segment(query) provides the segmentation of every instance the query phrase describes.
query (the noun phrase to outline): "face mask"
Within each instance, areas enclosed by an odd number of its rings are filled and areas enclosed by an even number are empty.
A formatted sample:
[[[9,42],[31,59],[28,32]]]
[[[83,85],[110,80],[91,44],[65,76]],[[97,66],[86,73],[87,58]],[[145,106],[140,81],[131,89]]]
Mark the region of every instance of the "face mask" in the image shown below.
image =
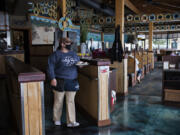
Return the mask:
[[[69,50],[71,49],[71,45],[66,45],[65,48]]]

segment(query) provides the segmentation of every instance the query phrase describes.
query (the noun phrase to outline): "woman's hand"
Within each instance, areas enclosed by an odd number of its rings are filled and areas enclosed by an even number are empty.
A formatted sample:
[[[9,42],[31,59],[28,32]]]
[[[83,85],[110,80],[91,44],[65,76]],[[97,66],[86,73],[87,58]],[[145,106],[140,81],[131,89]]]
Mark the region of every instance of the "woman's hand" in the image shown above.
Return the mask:
[[[57,85],[57,81],[58,80],[54,79],[52,80],[51,81],[51,85],[55,87]]]

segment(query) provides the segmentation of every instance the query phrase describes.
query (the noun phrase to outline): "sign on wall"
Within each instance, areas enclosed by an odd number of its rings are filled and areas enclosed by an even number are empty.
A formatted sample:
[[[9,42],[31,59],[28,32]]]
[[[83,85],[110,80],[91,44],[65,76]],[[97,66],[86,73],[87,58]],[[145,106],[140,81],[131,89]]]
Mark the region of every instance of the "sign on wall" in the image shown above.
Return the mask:
[[[47,45],[52,44],[54,43],[54,36],[55,28],[53,27],[47,27],[43,26],[39,27],[35,25],[32,24],[32,45],[44,45],[49,44]]]

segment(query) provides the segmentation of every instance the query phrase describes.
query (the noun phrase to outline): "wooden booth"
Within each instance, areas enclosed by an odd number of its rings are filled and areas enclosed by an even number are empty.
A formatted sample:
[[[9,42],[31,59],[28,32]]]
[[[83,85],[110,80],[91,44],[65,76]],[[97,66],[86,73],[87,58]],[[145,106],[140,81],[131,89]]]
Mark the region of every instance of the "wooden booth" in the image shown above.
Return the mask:
[[[22,61],[24,61],[24,51],[20,51],[19,49],[19,51],[13,50],[12,51],[2,52],[0,52],[0,66],[1,64],[0,69],[0,73],[1,75],[5,75],[6,74],[5,61],[5,57],[7,56],[11,56],[16,58]]]
[[[10,107],[12,111],[12,114],[13,126],[18,135],[45,135],[45,125],[44,104],[44,86],[45,74],[34,68],[29,65],[25,64],[21,61],[13,57],[7,57],[5,58],[6,64],[7,80],[8,84],[8,93],[10,101]]]
[[[91,64],[79,70],[79,79],[80,89],[77,94],[76,99],[77,102],[82,109],[84,111],[95,121],[98,126],[106,126],[111,124],[110,117],[110,102],[109,97],[111,94],[110,95],[109,84],[109,70],[110,61],[106,60],[98,59],[94,59],[90,60],[84,60],[82,61],[86,61],[90,63]]]
[[[163,70],[162,87],[163,85],[162,101],[165,103],[172,102],[176,103],[180,103],[180,56],[163,56],[162,61],[163,59]]]

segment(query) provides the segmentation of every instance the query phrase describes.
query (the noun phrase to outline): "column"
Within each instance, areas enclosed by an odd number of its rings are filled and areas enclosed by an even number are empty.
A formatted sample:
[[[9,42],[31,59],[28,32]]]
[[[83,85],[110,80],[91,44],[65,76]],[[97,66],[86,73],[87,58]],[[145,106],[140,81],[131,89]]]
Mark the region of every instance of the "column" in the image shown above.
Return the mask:
[[[126,95],[128,92],[127,74],[127,68],[128,70],[127,66],[128,66],[127,62],[127,58],[124,58],[122,62],[120,63],[116,63],[117,67],[116,65],[117,71],[117,77],[118,75],[117,79],[118,85],[117,92],[121,94],[122,95]],[[116,21],[115,22],[115,26],[120,25],[120,37],[122,45],[123,50],[124,48],[124,14],[125,4],[125,0],[116,0],[115,3],[115,17]]]
[[[61,8],[62,16],[59,15],[59,12],[58,15],[58,20],[62,17],[66,17],[66,0],[58,0],[58,4],[57,2],[59,8],[60,7]],[[65,31],[63,31],[63,37],[67,37],[67,32]],[[64,26],[67,24],[63,23],[63,27]]]
[[[153,22],[150,22],[149,25],[149,51],[153,51],[153,46],[152,48],[153,40]]]
[[[153,46],[153,22],[150,22],[149,25],[149,49],[148,56],[149,58],[148,59],[150,62],[149,61],[150,65],[150,70],[153,69],[154,69],[154,59]]]

